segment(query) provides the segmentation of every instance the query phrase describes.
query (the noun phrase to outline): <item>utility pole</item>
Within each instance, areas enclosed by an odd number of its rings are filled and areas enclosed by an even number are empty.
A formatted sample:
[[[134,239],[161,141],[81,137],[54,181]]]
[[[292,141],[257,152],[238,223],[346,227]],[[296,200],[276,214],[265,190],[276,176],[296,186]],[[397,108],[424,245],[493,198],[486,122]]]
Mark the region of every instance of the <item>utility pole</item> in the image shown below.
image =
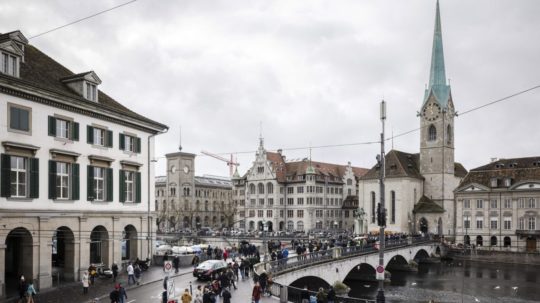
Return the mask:
[[[384,183],[385,171],[385,152],[384,148],[385,134],[386,106],[386,104],[383,99],[380,105],[380,117],[382,125],[381,142],[381,153],[377,157],[379,168],[380,199],[380,202],[377,209],[378,221],[378,225],[380,226],[379,237],[379,265],[376,271],[383,270],[382,279],[379,278],[379,288],[376,299],[377,303],[385,303],[384,286],[384,259],[385,237],[384,233],[386,222],[385,195],[385,187]]]

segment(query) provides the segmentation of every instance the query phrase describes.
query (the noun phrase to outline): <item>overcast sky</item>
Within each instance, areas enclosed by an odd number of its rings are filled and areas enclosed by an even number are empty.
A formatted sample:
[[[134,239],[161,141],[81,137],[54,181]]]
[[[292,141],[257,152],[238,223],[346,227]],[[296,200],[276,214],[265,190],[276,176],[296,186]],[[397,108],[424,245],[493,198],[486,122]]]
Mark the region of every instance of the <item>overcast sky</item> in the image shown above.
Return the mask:
[[[103,81],[99,88],[131,109],[169,126],[169,132],[156,138],[156,155],[178,151],[180,124],[182,128],[182,151],[196,153],[205,150],[217,153],[236,153],[242,175],[254,160],[261,125],[266,148],[272,150],[283,148],[288,159],[309,157],[309,150],[286,151],[290,148],[377,141],[381,127],[378,110],[380,100],[384,97],[388,104],[387,136],[419,128],[419,111],[429,73],[436,1],[361,1],[357,0],[301,1],[205,1],[140,0],[131,4],[91,19],[30,40],[32,44],[74,72],[95,71]],[[459,113],[540,84],[540,1],[488,0],[441,0],[441,11],[443,38],[447,76],[451,81],[454,104]],[[456,118],[456,160],[469,169],[485,164],[492,158],[540,156],[540,89],[531,92]],[[0,33],[19,29],[28,37],[125,2],[120,0],[70,1],[25,0],[0,2]],[[312,158],[318,161],[371,167],[380,148],[378,144],[313,149]],[[226,163],[200,155],[196,162],[196,174],[229,175]],[[408,152],[419,152],[419,131],[394,139],[393,148]],[[165,159],[159,159],[156,175],[165,175]],[[393,144],[388,142],[387,152]]]

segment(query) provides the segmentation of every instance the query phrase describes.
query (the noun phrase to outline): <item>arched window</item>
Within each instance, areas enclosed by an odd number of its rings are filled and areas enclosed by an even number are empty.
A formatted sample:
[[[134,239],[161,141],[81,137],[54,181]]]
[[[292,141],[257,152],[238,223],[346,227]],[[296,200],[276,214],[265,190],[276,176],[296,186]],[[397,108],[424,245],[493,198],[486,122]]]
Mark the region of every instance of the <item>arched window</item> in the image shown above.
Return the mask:
[[[287,230],[289,231],[293,231],[294,229],[294,222],[292,221],[288,221],[287,224]]]
[[[167,204],[166,200],[163,200],[163,210],[166,211],[167,209]]]
[[[298,221],[297,224],[297,230],[299,231],[303,231],[304,229],[304,225],[303,221]]]
[[[158,211],[159,209],[159,205],[157,200],[155,200],[155,210]]]
[[[451,144],[452,142],[452,128],[450,124],[447,127],[447,144]]]
[[[492,246],[496,246],[497,244],[497,238],[496,236],[492,236],[490,239],[490,245]]]
[[[200,211],[200,202],[198,199],[196,202],[196,211]]]
[[[260,194],[264,194],[264,187],[263,183],[259,183],[258,186],[258,193]]]
[[[273,184],[271,183],[267,183],[267,192],[268,194],[272,194],[273,192]]]
[[[483,246],[483,237],[479,235],[478,237],[477,235],[476,241],[476,245],[479,246]]]
[[[504,247],[511,247],[511,238],[507,236],[505,237],[504,238]]]
[[[205,211],[208,211],[209,209],[209,202],[207,201],[205,201]]]
[[[375,223],[376,219],[376,197],[375,192],[372,191],[371,194],[371,222],[374,223]]]
[[[255,194],[255,186],[254,184],[250,184],[249,190],[250,194]]]
[[[435,141],[436,139],[437,133],[436,135],[437,130],[436,132],[436,127],[434,125],[430,125],[429,127],[428,136],[428,141]]]

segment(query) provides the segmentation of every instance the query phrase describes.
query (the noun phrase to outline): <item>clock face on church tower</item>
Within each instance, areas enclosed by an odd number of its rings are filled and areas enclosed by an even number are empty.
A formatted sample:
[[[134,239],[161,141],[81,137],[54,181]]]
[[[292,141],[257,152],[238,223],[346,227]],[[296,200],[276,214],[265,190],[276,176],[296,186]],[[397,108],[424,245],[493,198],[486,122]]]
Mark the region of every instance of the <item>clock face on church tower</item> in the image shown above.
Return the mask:
[[[441,110],[439,105],[435,103],[430,103],[424,108],[423,112],[423,116],[426,120],[430,121],[434,121],[438,119],[441,113]]]

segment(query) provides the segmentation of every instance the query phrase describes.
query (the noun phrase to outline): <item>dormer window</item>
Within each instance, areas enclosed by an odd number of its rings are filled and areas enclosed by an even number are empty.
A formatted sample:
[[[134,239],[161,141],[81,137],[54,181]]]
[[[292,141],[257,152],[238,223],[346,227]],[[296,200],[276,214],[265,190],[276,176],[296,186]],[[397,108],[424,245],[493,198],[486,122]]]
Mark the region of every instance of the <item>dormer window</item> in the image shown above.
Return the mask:
[[[97,101],[97,86],[94,84],[87,82],[86,83],[86,87],[85,98],[88,100],[93,101]]]
[[[97,86],[102,83],[100,79],[94,71],[90,71],[83,73],[77,74],[62,78],[61,81],[67,85],[71,89],[80,96],[87,100],[94,102],[98,102],[98,93]]]
[[[18,77],[19,65],[18,67],[19,62],[18,58],[16,56],[3,52],[2,53],[1,72],[4,74],[10,75],[11,76]]]
[[[496,188],[498,185],[498,178],[491,178],[491,179],[490,183],[492,188]]]
[[[505,187],[509,187],[511,186],[512,178],[507,177],[507,178],[504,179],[504,183]]]

